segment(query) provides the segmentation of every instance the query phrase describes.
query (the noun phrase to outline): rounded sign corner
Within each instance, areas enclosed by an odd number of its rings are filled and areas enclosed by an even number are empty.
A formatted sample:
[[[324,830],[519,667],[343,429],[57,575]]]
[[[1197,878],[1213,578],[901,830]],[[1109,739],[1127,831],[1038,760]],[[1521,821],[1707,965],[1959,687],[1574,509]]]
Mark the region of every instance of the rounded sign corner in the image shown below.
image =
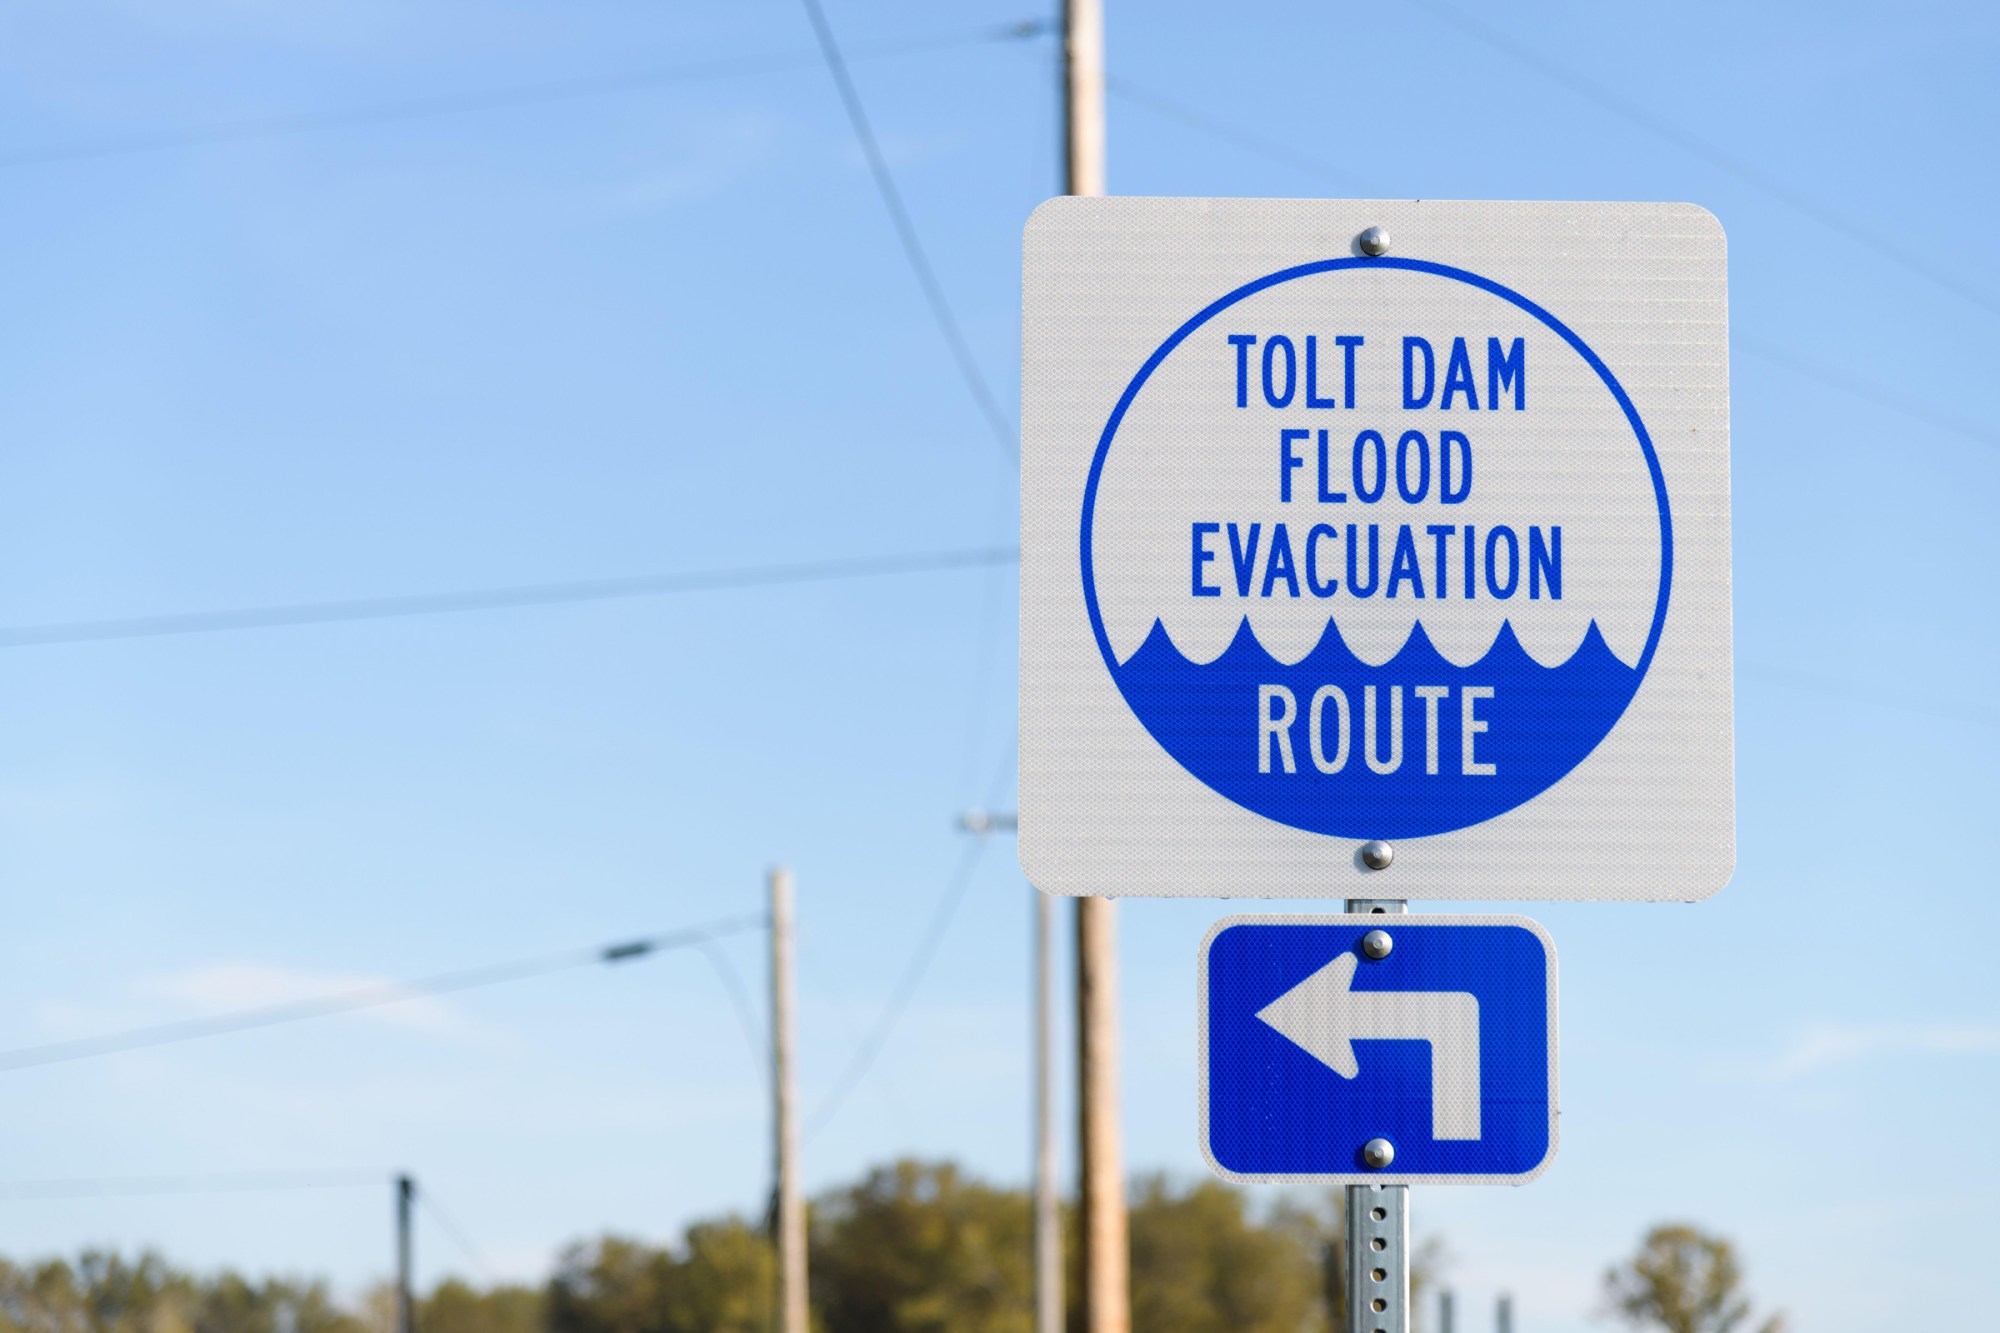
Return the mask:
[[[1706,206],[1690,201],[1680,201],[1670,206],[1683,216],[1692,220],[1693,224],[1709,234],[1709,239],[1723,248],[1726,256],[1728,240],[1727,229],[1717,214]]]
[[[1058,225],[1081,206],[1087,206],[1090,196],[1053,195],[1040,202],[1030,211],[1023,224],[1023,237],[1024,243],[1040,232]]]

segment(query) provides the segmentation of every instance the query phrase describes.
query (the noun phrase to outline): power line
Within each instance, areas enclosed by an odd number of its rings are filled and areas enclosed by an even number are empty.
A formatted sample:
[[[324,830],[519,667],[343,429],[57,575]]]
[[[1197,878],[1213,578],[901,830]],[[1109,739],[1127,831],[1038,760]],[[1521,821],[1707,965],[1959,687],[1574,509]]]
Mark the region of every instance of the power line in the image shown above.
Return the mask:
[[[2000,431],[1942,411],[1916,397],[1810,359],[1762,339],[1737,333],[1732,338],[1732,346],[1803,376],[1985,445],[2000,444]],[[1346,189],[1366,188],[1317,159],[1263,135],[1212,116],[1175,99],[1124,79],[1107,77],[1106,86],[1114,94],[1159,115]],[[1738,670],[1799,689],[1895,709],[1989,726],[1998,724],[1992,715],[1976,710],[1951,710],[1883,696],[1854,683],[1750,664],[1739,664]]]
[[[1826,364],[1813,361],[1761,339],[1738,333],[1733,340],[1735,345],[1794,373],[1888,408],[1920,419],[1932,425],[1986,445],[2000,445],[2000,431],[1942,411],[1891,386],[1865,380]]]
[[[1005,618],[1001,613],[1002,567],[988,567],[980,581],[982,585],[974,614],[975,641],[971,668],[966,676],[967,706],[962,757],[955,778],[956,789],[969,801],[977,797],[975,786],[986,737],[990,689],[1000,644],[1000,628]],[[1007,525],[1008,511],[1016,499],[1011,488],[997,488],[993,496],[996,528]]]
[[[960,856],[923,936],[904,969],[884,1011],[807,1122],[805,1132],[810,1139],[831,1119],[876,1060],[923,980],[968,889],[987,842],[983,837],[964,840]],[[994,805],[1016,759],[1012,748],[990,784],[987,806]]]
[[[382,983],[339,994],[129,1030],[123,1032],[0,1051],[0,1072],[77,1060],[324,1017],[522,979],[597,964],[615,964],[656,953],[699,946],[721,937],[766,928],[765,916],[758,914],[725,918],[675,932],[435,975],[407,982]]]
[[[875,1061],[921,983],[964,896],[984,849],[984,839],[970,839],[964,843],[957,863],[923,936],[905,969],[885,1009],[804,1126],[809,1140],[832,1118]]]
[[[382,1185],[387,1177],[384,1172],[263,1171],[179,1176],[80,1178],[0,1181],[0,1200],[35,1200],[159,1196],[257,1191],[309,1190]]]
[[[0,1201],[32,1201],[197,1195],[223,1193],[310,1190],[382,1186],[388,1178],[384,1172],[266,1171],[147,1177],[75,1178],[0,1181]],[[455,1218],[442,1207],[429,1184],[421,1182],[414,1192],[417,1201],[489,1284],[495,1282],[495,1273]]]
[[[1162,116],[1291,167],[1303,174],[1323,180],[1344,190],[1361,190],[1365,187],[1354,178],[1336,170],[1318,159],[1253,130],[1215,118],[1175,99],[1144,88],[1122,77],[1106,76],[1105,87],[1113,94]]]
[[[1757,169],[1752,164],[1710,141],[1649,112],[1606,87],[1545,56],[1488,25],[1435,0],[1413,0],[1417,6],[1582,97],[1610,111],[1764,193],[1840,235],[1992,314],[2000,314],[2000,300],[1923,260],[1921,247],[1896,243],[1875,230],[1847,217],[1815,198]]]
[[[751,1055],[754,1068],[760,1081],[768,1083],[769,1069],[767,1057],[768,1047],[755,1016],[754,1007],[741,976],[728,956],[711,940],[701,942],[700,948],[727,994]]]
[[[1019,562],[1017,547],[987,547],[887,556],[851,558],[683,573],[490,588],[457,592],[287,604],[231,610],[57,623],[0,628],[0,649],[423,616],[758,587],[791,585],[953,570]]]
[[[1160,115],[1309,175],[1351,190],[1368,188],[1314,158],[1260,134],[1202,112],[1171,97],[1122,78],[1107,78],[1106,88],[1123,99]],[[1733,333],[1732,346],[1878,405],[1897,410],[1930,424],[1985,444],[2000,442],[1995,431],[1931,406],[1914,397],[1804,357],[1757,338]]]
[[[470,112],[558,102],[808,66],[821,58],[817,51],[800,51],[699,62],[667,68],[548,81],[462,93],[437,95],[320,111],[291,113],[123,135],[0,152],[0,168],[44,165],[428,118]],[[856,50],[856,59],[920,53],[1031,38],[1048,30],[1044,23],[1027,21],[1000,27],[874,44]]]
[[[801,946],[796,955],[801,981],[811,988],[813,998],[822,1012],[831,1015],[839,1025],[841,1038],[852,1047],[859,1048],[867,1038],[863,1028],[856,1023],[848,1006],[828,983],[825,973],[821,972],[817,954]],[[878,1069],[874,1071],[874,1088],[881,1096],[887,1110],[904,1121],[908,1121],[909,1109],[896,1082],[885,1071]]]
[[[893,225],[901,249],[920,286],[934,318],[967,387],[1010,464],[1018,464],[1018,447],[1013,426],[999,405],[971,353],[955,315],[938,280],[874,134],[856,88],[819,0],[801,0],[810,20],[823,57]]]
[[[452,1241],[490,1286],[495,1282],[494,1272],[485,1260],[480,1251],[469,1239],[465,1231],[437,1201],[433,1190],[426,1181],[419,1180],[415,1193],[417,1203]]]

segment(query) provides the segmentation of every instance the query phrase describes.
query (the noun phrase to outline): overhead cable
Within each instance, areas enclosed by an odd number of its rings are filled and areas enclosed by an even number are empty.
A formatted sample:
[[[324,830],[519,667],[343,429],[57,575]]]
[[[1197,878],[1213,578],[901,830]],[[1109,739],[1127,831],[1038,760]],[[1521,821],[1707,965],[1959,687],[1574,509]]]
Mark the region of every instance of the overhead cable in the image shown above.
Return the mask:
[[[817,50],[743,56],[614,74],[594,75],[314,111],[296,112],[0,151],[0,168],[52,164],[428,118],[463,113],[566,101],[809,66],[822,58]],[[912,54],[1033,38],[1048,30],[1046,23],[1027,21],[996,27],[872,44],[855,50],[856,59]]]
[[[496,1282],[494,1271],[486,1261],[479,1248],[470,1241],[464,1229],[436,1199],[435,1194],[427,1181],[419,1180],[414,1192],[417,1203],[449,1238],[490,1287]]]
[[[395,1004],[592,965],[614,964],[656,953],[701,946],[718,938],[766,928],[767,917],[760,913],[719,919],[686,929],[607,945],[560,952],[401,982],[386,982],[317,998],[243,1010],[107,1034],[0,1051],[0,1073],[331,1016],[362,1009]]]
[[[1868,401],[1905,413],[1931,425],[1985,444],[1994,444],[2000,433],[1929,405],[1915,397],[1793,353],[1761,339],[1734,334],[1731,346]],[[1297,170],[1347,189],[1367,189],[1314,158],[1257,133],[1205,113],[1162,93],[1121,78],[1107,80],[1107,89],[1126,101]]]
[[[956,864],[924,932],[902,972],[884,1010],[805,1124],[805,1137],[812,1138],[828,1123],[876,1060],[923,981],[968,890],[987,843],[985,837],[966,838]],[[1011,748],[989,787],[987,806],[994,805],[1013,770],[1017,752]]]
[[[0,1180],[0,1201],[159,1196],[256,1191],[309,1190],[383,1185],[389,1177],[381,1171],[256,1171],[195,1175]]]
[[[229,610],[0,627],[0,649],[83,642],[132,639],[305,625],[414,617],[735,589],[813,583],[933,572],[1018,563],[1018,547],[998,546],[895,555],[754,566],[673,574],[498,587],[455,592],[298,603]]]
[[[1106,90],[1168,119],[1176,121],[1290,167],[1306,175],[1324,180],[1340,189],[1358,192],[1366,188],[1353,177],[1338,171],[1323,161],[1261,133],[1207,114],[1178,100],[1145,88],[1122,77],[1106,76]]]
[[[979,369],[929,259],[876,138],[856,88],[819,0],[801,0],[810,20],[823,57],[887,211],[900,246],[963,379],[1000,448],[1012,465],[1019,462],[1015,429]]]
[[[1866,249],[1989,312],[2000,315],[2000,299],[1963,281],[1948,269],[1925,260],[1922,247],[1895,241],[1873,228],[1849,218],[1818,199],[1766,173],[1713,142],[1649,112],[1609,88],[1545,56],[1494,27],[1435,0],[1413,0],[1418,7],[1551,80],[1760,191]]]
[[[1736,333],[1732,339],[1733,345],[1802,376],[1892,410],[1918,418],[1936,427],[1989,446],[2000,445],[2000,430],[1942,411],[1919,399],[1888,385],[1860,378],[1839,368],[1809,359],[1757,337]]]
[[[831,1120],[876,1060],[920,986],[965,895],[984,850],[986,839],[967,838],[930,920],[885,1007],[805,1124],[805,1136],[809,1141]]]
[[[727,954],[711,940],[702,942],[700,948],[727,994],[748,1049],[758,1078],[767,1084],[771,1071],[768,1056],[770,1049],[745,983]]]

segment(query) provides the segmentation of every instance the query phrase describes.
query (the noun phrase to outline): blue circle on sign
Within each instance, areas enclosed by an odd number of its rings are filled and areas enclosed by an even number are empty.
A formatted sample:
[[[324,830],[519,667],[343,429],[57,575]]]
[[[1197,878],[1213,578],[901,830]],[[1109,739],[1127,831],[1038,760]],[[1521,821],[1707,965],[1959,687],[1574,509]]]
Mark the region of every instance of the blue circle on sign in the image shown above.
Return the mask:
[[[1645,423],[1606,363],[1573,331],[1535,301],[1476,273],[1424,260],[1384,257],[1326,260],[1281,270],[1239,287],[1192,316],[1156,349],[1130,381],[1102,431],[1085,487],[1080,534],[1081,573],[1086,607],[1101,655],[1127,704],[1157,742],[1188,772],[1228,800],[1282,824],[1323,835],[1360,839],[1421,837],[1468,828],[1514,809],[1558,783],[1591,753],[1623,716],[1651,664],[1664,629],[1673,567],[1672,525],[1664,475]],[[1297,663],[1278,662],[1259,643],[1246,616],[1221,656],[1201,664],[1184,657],[1159,621],[1130,657],[1118,659],[1102,619],[1093,564],[1094,517],[1105,463],[1128,411],[1154,372],[1177,347],[1215,316],[1259,292],[1300,278],[1363,268],[1407,270],[1467,285],[1502,299],[1540,322],[1580,356],[1608,389],[1629,424],[1648,469],[1659,518],[1660,576],[1648,637],[1636,665],[1627,666],[1610,650],[1594,620],[1569,660],[1548,668],[1533,660],[1505,621],[1485,656],[1464,667],[1453,664],[1435,648],[1419,619],[1400,651],[1379,666],[1365,663],[1348,648],[1331,616],[1317,645]],[[1283,700],[1282,690],[1306,726],[1341,724],[1339,765],[1298,753],[1291,772],[1270,772],[1256,723]],[[1390,730],[1399,712],[1422,729],[1433,715],[1447,754],[1466,756],[1463,766],[1429,764],[1408,754],[1395,766],[1376,762],[1375,732]],[[1443,700],[1415,698],[1417,686],[1443,687]]]

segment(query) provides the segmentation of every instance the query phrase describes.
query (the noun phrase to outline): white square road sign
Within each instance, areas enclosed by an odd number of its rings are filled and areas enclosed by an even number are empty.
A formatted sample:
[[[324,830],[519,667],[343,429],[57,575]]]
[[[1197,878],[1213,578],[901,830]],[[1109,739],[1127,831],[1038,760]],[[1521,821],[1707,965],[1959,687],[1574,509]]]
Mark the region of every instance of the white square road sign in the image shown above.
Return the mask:
[[[1029,879],[1046,892],[1093,895],[1697,900],[1723,887],[1734,861],[1725,237],[1713,216],[1694,205],[1060,198],[1037,209],[1024,234],[1020,856]],[[1393,864],[1371,872],[1358,852],[1371,839],[1393,846]]]

